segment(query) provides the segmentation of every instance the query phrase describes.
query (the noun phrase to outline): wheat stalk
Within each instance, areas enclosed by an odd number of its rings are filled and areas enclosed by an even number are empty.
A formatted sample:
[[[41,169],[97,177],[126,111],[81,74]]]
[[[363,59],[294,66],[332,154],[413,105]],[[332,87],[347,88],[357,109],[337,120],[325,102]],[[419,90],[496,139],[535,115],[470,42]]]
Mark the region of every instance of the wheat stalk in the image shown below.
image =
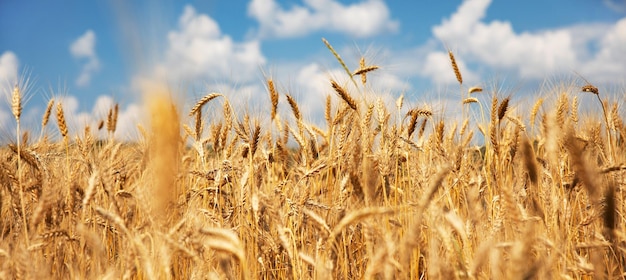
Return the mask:
[[[356,87],[356,82],[351,78],[353,77],[351,72],[341,57],[335,50],[329,42],[324,38],[322,38],[322,40],[323,42],[340,64],[344,70],[346,74],[350,77]]]
[[[20,89],[18,85],[15,85],[13,90],[12,97],[12,112],[14,116],[16,121],[16,125],[17,155],[18,156],[17,161],[17,183],[19,190],[19,196],[22,219],[23,224],[22,225],[23,228],[27,246],[30,246],[29,237],[28,224],[26,218],[26,210],[24,194],[24,186],[22,180],[22,169],[21,165],[22,149],[22,144],[20,138],[21,135],[20,130],[20,119],[22,111],[22,97]]]
[[[585,92],[589,92],[595,95],[597,98],[601,106],[603,113],[605,121],[607,138],[609,142],[609,153],[611,156],[611,162],[614,158],[614,157],[612,149],[613,144],[609,119],[609,116],[607,112],[606,107],[604,103],[600,97],[599,94],[598,88],[590,84],[587,84],[581,88],[581,91]]]

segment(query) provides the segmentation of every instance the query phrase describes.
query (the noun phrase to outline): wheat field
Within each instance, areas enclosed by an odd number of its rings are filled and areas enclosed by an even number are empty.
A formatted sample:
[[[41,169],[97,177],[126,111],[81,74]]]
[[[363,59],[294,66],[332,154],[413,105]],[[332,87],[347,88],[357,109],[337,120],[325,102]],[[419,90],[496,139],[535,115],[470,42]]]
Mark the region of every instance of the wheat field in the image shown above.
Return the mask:
[[[453,54],[449,52],[451,69],[459,82],[458,104],[464,109],[458,122],[426,107],[406,107],[401,95],[392,107],[381,99],[351,89],[368,87],[367,74],[381,69],[362,58],[356,70],[351,70],[325,39],[325,43],[345,71],[345,83],[332,79],[327,83],[334,92],[326,97],[325,122],[319,125],[305,119],[294,96],[280,91],[272,78],[268,76],[264,96],[272,107],[259,114],[237,114],[246,108],[232,108],[228,94],[214,92],[188,104],[189,112],[171,100],[161,87],[148,89],[153,97],[144,102],[151,116],[149,126],[137,128],[141,136],[134,142],[116,140],[118,104],[98,126],[70,135],[61,103],[51,99],[42,118],[42,131],[39,136],[20,125],[23,99],[19,85],[12,89],[11,112],[16,122],[15,140],[0,149],[0,279],[620,279],[626,276],[624,205],[626,165],[625,129],[621,104],[591,84],[571,84],[544,89],[528,110],[520,110],[507,93],[465,86]],[[579,114],[580,98],[593,95],[592,114]],[[96,131],[105,131],[110,137],[96,138]]]

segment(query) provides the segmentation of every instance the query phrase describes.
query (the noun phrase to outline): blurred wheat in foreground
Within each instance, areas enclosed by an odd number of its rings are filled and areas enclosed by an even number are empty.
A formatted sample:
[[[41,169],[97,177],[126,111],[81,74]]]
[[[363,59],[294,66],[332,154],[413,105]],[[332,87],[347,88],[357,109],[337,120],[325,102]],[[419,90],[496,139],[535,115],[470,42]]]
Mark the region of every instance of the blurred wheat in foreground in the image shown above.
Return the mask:
[[[115,141],[118,106],[112,107],[106,120],[75,135],[69,134],[61,103],[56,101],[57,134],[42,133],[38,140],[20,134],[21,107],[20,88],[16,86],[11,104],[17,125],[17,141],[0,149],[0,279],[534,279],[620,279],[625,277],[625,220],[626,131],[620,105],[609,101],[594,85],[548,88],[527,113],[509,96],[478,87],[463,89],[461,74],[450,51],[451,64],[462,90],[458,101],[464,118],[458,123],[426,108],[404,108],[402,96],[391,109],[379,98],[363,95],[369,85],[365,75],[381,70],[362,59],[352,72],[329,43],[324,41],[346,71],[347,79],[328,81],[334,92],[326,100],[325,125],[313,124],[303,118],[295,98],[280,91],[273,79],[267,80],[268,116],[236,115],[246,108],[233,108],[226,93],[210,93],[194,104],[188,115],[162,92],[146,104],[152,118],[149,128],[139,128],[143,136],[134,143]],[[578,114],[578,99],[591,94],[597,96],[596,114]],[[92,131],[103,128],[105,121],[109,138],[99,140]],[[51,99],[41,123],[46,126],[55,102]],[[206,115],[209,106],[219,113]]]

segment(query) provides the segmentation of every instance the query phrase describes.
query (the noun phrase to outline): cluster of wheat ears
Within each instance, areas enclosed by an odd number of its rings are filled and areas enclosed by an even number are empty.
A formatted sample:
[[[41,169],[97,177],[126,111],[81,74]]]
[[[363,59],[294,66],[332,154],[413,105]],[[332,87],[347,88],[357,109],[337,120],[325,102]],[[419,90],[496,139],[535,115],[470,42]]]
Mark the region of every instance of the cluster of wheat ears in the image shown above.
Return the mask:
[[[151,116],[149,128],[138,127],[142,137],[133,143],[115,140],[119,106],[113,107],[98,127],[88,127],[75,135],[69,134],[62,104],[51,99],[43,116],[41,136],[36,140],[21,131],[22,94],[19,85],[13,90],[11,107],[16,123],[16,141],[0,149],[0,279],[460,279],[600,279],[624,277],[626,240],[624,216],[626,162],[625,129],[618,102],[609,102],[595,86],[547,88],[529,112],[515,112],[509,98],[498,92],[465,87],[452,52],[448,54],[461,90],[462,122],[456,123],[425,107],[405,108],[402,96],[391,109],[379,97],[362,94],[368,90],[367,75],[380,68],[361,59],[357,71],[351,71],[327,41],[323,41],[347,73],[346,83],[329,80],[333,93],[326,97],[325,124],[315,125],[304,119],[293,95],[280,93],[271,77],[265,82],[272,110],[269,117],[236,114],[226,94],[212,93],[200,99],[185,117],[167,95],[154,93],[146,105]],[[579,95],[597,95],[599,115],[579,116]],[[48,121],[54,113],[60,137],[48,137]],[[94,129],[109,131],[106,139],[95,138]],[[474,131],[485,144],[474,145]],[[203,117],[209,106],[217,113]],[[289,107],[278,106],[282,99]]]

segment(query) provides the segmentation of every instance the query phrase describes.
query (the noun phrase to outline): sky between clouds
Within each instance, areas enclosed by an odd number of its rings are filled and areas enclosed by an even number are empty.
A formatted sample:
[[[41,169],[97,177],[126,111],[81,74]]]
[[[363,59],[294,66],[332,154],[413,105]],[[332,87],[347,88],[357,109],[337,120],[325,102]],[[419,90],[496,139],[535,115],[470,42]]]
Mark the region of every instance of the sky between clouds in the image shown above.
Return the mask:
[[[190,1],[186,3],[138,1],[134,4],[118,1],[107,5],[68,0],[63,4],[51,4],[46,1],[28,1],[7,0],[0,4],[0,82],[6,96],[14,84],[25,73],[35,79],[25,116],[37,124],[48,97],[62,98],[65,111],[72,115],[70,128],[77,131],[86,124],[94,125],[116,101],[122,106],[119,137],[128,139],[142,115],[141,100],[137,92],[144,81],[158,79],[166,82],[188,105],[207,92],[224,92],[239,110],[269,108],[263,77],[273,77],[281,92],[294,94],[306,116],[313,119],[321,116],[325,96],[332,93],[328,79],[332,78],[347,85],[347,77],[319,38],[326,37],[344,58],[351,69],[356,69],[361,55],[382,69],[370,76],[371,91],[389,101],[404,94],[408,102],[419,105],[428,94],[437,93],[444,101],[458,93],[458,86],[450,66],[447,49],[454,51],[464,79],[464,86],[487,85],[495,79],[503,79],[535,90],[547,79],[572,75],[575,71],[597,85],[624,85],[626,73],[626,3],[621,0],[594,1],[590,0],[516,1],[465,0],[461,1],[304,0],[295,2],[278,0],[222,1]],[[12,125],[6,104],[0,104],[0,127],[5,130]],[[31,13],[32,20],[24,20],[26,13]]]

